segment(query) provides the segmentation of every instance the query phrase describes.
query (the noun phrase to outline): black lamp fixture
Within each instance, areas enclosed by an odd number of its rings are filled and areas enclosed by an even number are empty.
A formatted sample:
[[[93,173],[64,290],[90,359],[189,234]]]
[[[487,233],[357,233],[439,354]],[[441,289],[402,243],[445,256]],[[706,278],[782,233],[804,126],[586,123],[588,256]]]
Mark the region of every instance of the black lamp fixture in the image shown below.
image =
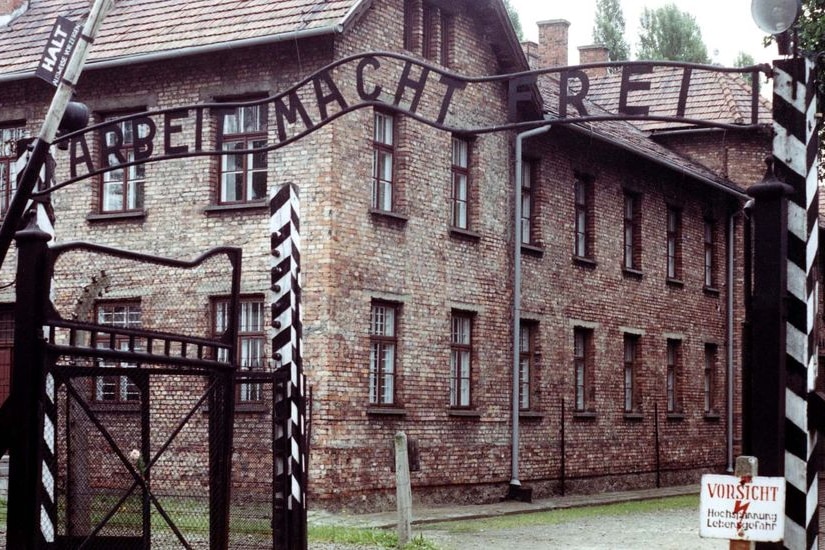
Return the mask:
[[[787,55],[791,53],[791,38],[788,31],[794,26],[801,12],[802,7],[801,0],[752,0],[751,8],[753,20],[761,30],[776,37],[780,55]]]

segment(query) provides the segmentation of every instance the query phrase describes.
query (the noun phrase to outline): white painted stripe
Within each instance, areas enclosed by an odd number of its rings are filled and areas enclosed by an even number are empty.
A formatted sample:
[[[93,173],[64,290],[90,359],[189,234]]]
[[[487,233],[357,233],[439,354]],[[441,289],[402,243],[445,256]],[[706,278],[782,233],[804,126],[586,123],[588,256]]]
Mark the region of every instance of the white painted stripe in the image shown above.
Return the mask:
[[[788,133],[787,129],[777,124],[774,124],[775,135],[773,141],[773,152],[776,157],[798,175],[807,179],[808,170],[807,163],[807,145]]]
[[[807,400],[804,398],[798,395],[788,388],[785,389],[785,397],[786,401],[785,405],[785,414],[786,418],[807,432]]]
[[[810,525],[818,506],[818,474],[815,474],[814,478],[808,490],[806,508],[806,524]]]
[[[46,398],[47,396],[53,405],[55,401],[55,384],[53,376],[51,373],[46,373]]]
[[[806,108],[805,102],[806,94],[806,82],[795,79],[788,73],[774,66],[774,83],[773,88],[774,94],[780,97],[801,113],[805,112]],[[794,86],[797,90],[794,96]]]
[[[806,260],[807,262],[806,269],[809,274],[814,267],[818,251],[818,231],[815,230],[808,235],[806,254]],[[818,228],[818,219],[816,225]]]
[[[787,289],[790,294],[798,300],[803,303],[807,301],[807,275],[801,268],[801,267],[788,260],[786,269],[787,273]]]
[[[55,531],[54,526],[45,508],[41,505],[41,513],[40,522],[41,532],[45,540],[50,543],[55,541]]]
[[[49,496],[51,500],[50,504],[54,504],[55,500],[54,485],[54,478],[47,464],[43,461],[42,467],[41,480],[44,488]]]
[[[786,323],[786,348],[787,354],[793,358],[802,365],[808,365],[807,334],[800,331],[790,323]]]
[[[298,504],[302,503],[302,496],[300,484],[296,476],[292,476],[292,490],[291,492],[292,496]]]
[[[800,240],[806,243],[808,230],[807,225],[807,211],[795,203],[788,200],[788,230]]]
[[[52,421],[48,415],[44,415],[44,425],[43,438],[47,444],[53,456],[55,453],[55,431],[54,426]]]
[[[817,377],[818,377],[818,353],[816,348],[817,344],[815,344],[815,348],[811,352],[811,357],[808,365],[807,372],[808,375],[807,380],[807,389],[809,392],[814,390]],[[811,432],[815,435],[816,431]]]
[[[806,550],[806,531],[804,527],[797,524],[786,516],[785,521],[784,548],[791,550]]]
[[[807,467],[806,461],[786,451],[785,454],[785,476],[787,483],[793,486],[802,493],[806,493],[807,489],[806,475]]]

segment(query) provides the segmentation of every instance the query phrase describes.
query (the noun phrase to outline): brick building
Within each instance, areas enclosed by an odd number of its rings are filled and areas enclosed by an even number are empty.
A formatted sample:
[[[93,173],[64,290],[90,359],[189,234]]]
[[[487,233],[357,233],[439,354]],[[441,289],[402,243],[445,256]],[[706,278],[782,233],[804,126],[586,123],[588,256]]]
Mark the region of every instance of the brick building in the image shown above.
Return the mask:
[[[213,245],[243,246],[241,364],[249,371],[273,369],[266,318],[270,272],[267,193],[285,182],[297,183],[301,198],[305,371],[312,388],[310,490],[313,506],[385,507],[394,497],[392,436],[401,429],[411,438],[413,493],[423,501],[501,499],[515,476],[536,495],[696,482],[699,473],[726,470],[739,443],[738,397],[740,357],[743,187],[760,179],[770,132],[636,126],[625,122],[558,125],[524,141],[522,180],[514,181],[516,133],[512,130],[474,135],[444,131],[377,106],[348,113],[268,155],[199,156],[141,165],[84,179],[52,194],[58,241],[77,239],[175,258],[192,258]],[[500,0],[440,2],[386,0],[234,2],[191,0],[184,2],[119,3],[105,21],[78,86],[77,96],[91,108],[95,124],[125,114],[198,104],[257,99],[280,93],[332,62],[363,51],[398,51],[469,77],[526,71],[535,51],[539,65],[566,63],[566,25],[556,21],[543,23],[540,44],[521,49]],[[0,126],[4,142],[37,132],[53,90],[32,73],[54,16],[82,19],[88,8],[84,0],[59,3],[32,0],[0,4],[11,16],[0,32],[4,55],[0,62]],[[281,113],[262,107],[205,110],[201,127],[182,119],[180,137],[193,142],[194,134],[225,149],[255,148],[293,130],[301,112]],[[139,285],[114,283],[87,302],[67,290],[60,311],[83,312],[101,323],[172,330],[171,315],[155,312],[152,295]],[[268,476],[266,449],[244,450],[267,425],[258,414],[268,407],[266,390],[250,385],[240,387],[233,477],[242,481]],[[509,123],[506,83],[486,82],[467,91],[449,109],[450,122],[467,129]],[[177,305],[195,320],[185,330],[203,334],[225,329],[223,294],[195,285],[176,290]],[[101,130],[87,151],[56,152],[58,181],[69,178],[70,153],[98,160],[115,141],[131,160],[140,150],[143,129],[114,124]],[[716,120],[735,123],[742,88],[728,80],[696,85],[707,94],[690,110],[717,105]],[[137,396],[128,379],[101,377],[87,390],[94,406],[122,413]],[[520,109],[520,119],[553,118],[556,109],[551,80],[541,80],[535,102]],[[64,289],[88,287],[101,270],[80,264],[57,283]],[[513,469],[513,369],[522,379],[518,389],[519,463]],[[519,331],[514,324],[515,249],[522,255]],[[332,72],[340,88],[364,86],[353,72]],[[3,153],[4,203],[8,200],[10,153]],[[438,98],[423,94],[421,110],[439,111]],[[13,282],[13,260],[0,272],[0,283]],[[516,247],[515,205],[519,204],[521,241]],[[612,75],[598,77],[608,97]],[[379,100],[392,104],[394,91],[384,90]],[[1,300],[8,305],[14,296],[7,287]]]

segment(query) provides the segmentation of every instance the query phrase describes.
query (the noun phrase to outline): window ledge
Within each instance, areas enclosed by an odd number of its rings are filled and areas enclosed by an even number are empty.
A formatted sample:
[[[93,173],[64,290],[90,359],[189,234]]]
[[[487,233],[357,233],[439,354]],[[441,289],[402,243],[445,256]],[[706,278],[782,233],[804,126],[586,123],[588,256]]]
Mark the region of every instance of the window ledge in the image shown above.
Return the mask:
[[[366,409],[367,415],[382,416],[406,416],[406,411],[404,408],[392,407],[387,407],[371,406]]]
[[[718,297],[720,294],[720,289],[715,287],[711,287],[705,286],[703,288],[704,293],[711,296]]]
[[[127,402],[123,401],[119,402],[93,401],[90,404],[90,409],[96,412],[107,413],[136,413],[140,412],[140,402],[136,401],[132,402]]]
[[[519,418],[524,419],[530,421],[536,421],[544,419],[544,413],[538,411],[530,410],[520,410],[519,413]]]
[[[406,225],[409,218],[407,216],[397,212],[378,209],[370,207],[369,212],[374,220],[383,220],[400,225]]]
[[[448,416],[471,418],[480,418],[481,414],[478,410],[468,409],[454,409],[452,408],[448,410]]]
[[[141,210],[139,211],[117,212],[103,212],[91,213],[86,216],[86,220],[89,222],[103,222],[127,220],[138,220],[143,221],[146,217],[146,210]]]
[[[682,412],[668,412],[667,415],[667,420],[670,421],[683,421],[686,417],[684,413]]]
[[[539,257],[539,258],[543,257],[545,251],[544,247],[534,244],[522,243],[521,248],[522,253],[530,256]]]
[[[704,418],[706,421],[713,422],[717,422],[721,420],[721,415],[717,412],[707,412],[704,414]]]
[[[579,420],[595,420],[597,416],[596,411],[574,411],[573,415],[574,419]]]
[[[684,281],[680,279],[671,278],[667,278],[666,281],[667,285],[673,287],[680,288],[684,287]]]
[[[644,416],[641,412],[637,411],[633,411],[629,412],[624,412],[624,419],[628,421],[640,421],[644,420]]]
[[[623,274],[628,278],[641,279],[643,278],[643,272],[637,269],[624,267],[622,270]]]
[[[226,212],[247,211],[252,210],[254,211],[268,209],[269,205],[266,201],[254,201],[254,202],[223,204],[215,204],[207,206],[203,211],[207,214],[217,214]]]
[[[465,229],[451,226],[449,230],[450,236],[454,238],[475,242],[477,242],[481,239],[481,235],[479,233]]]
[[[597,263],[594,258],[578,256],[574,255],[572,259],[573,263],[579,266],[592,269],[597,267]]]

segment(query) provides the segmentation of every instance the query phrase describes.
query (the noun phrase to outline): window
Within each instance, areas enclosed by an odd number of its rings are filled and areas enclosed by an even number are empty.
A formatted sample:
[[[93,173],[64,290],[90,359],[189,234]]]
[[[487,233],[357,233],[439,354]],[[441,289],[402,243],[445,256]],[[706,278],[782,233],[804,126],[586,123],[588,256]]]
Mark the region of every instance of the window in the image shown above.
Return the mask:
[[[374,302],[371,308],[370,331],[369,399],[370,404],[379,405],[393,405],[395,401],[395,367],[397,343],[396,320],[398,310],[396,306],[386,303]]]
[[[667,413],[676,413],[681,412],[680,388],[681,384],[681,341],[668,338],[667,343],[666,391]]]
[[[449,67],[451,63],[450,54],[453,48],[454,34],[453,27],[454,23],[453,16],[452,16],[441,9],[441,48],[440,63],[445,67]]]
[[[261,201],[266,198],[267,178],[267,152],[256,152],[221,155],[219,202],[225,204]],[[259,149],[267,145],[267,108],[266,104],[240,107],[222,111],[219,120],[219,146],[222,151],[235,151]]]
[[[372,208],[383,211],[393,211],[394,155],[394,118],[391,114],[375,111],[374,116],[374,140],[372,198]]]
[[[527,160],[523,160],[522,176],[521,181],[521,243],[528,244],[535,242],[533,234],[535,230],[534,223],[535,214],[534,193],[534,186],[533,182],[535,169],[535,163]]]
[[[534,364],[536,352],[535,345],[535,340],[537,332],[537,325],[534,323],[522,321],[520,327],[519,366],[519,406],[520,410],[529,410],[533,408],[532,397],[532,392],[533,378],[535,374]]]
[[[574,256],[582,258],[592,258],[593,254],[592,246],[593,236],[592,218],[593,214],[592,193],[592,184],[581,179],[577,179],[574,184],[575,206],[575,213],[574,228],[575,226]]]
[[[667,279],[678,280],[682,278],[682,213],[680,209],[668,205],[667,212]]]
[[[715,242],[715,235],[716,231],[715,224],[712,220],[705,220],[704,225],[704,286],[707,288],[716,288]]]
[[[141,329],[141,306],[139,302],[120,302],[97,304],[97,323],[101,325],[130,329]],[[101,402],[132,402],[140,400],[140,390],[127,376],[102,376],[95,379],[95,400]],[[121,350],[129,350],[130,342],[127,336],[117,335],[114,342],[114,349]],[[134,367],[137,365],[121,362],[101,361],[100,365],[105,367],[118,368]],[[98,342],[98,347],[108,347],[110,342]]]
[[[631,334],[624,334],[624,412],[638,412],[638,383],[639,337]]]
[[[403,47],[405,50],[412,51],[414,50],[415,21],[416,12],[413,0],[404,0],[404,28]]]
[[[451,196],[452,210],[452,226],[461,229],[469,229],[469,205],[468,201],[469,189],[469,141],[460,138],[452,137],[452,192]]]
[[[19,126],[10,126],[8,127],[0,127],[0,216],[4,216],[9,206],[12,197],[16,188],[16,173],[14,167],[17,158],[16,141],[22,139],[27,136],[27,131],[25,127]]]
[[[438,30],[436,27],[436,19],[437,9],[425,2],[422,7],[422,56],[427,59],[431,60],[435,59],[438,51]]]
[[[707,414],[716,413],[716,403],[714,397],[716,378],[717,346],[713,344],[706,344],[705,347],[703,387],[704,401],[704,412]]]
[[[574,351],[573,355],[574,361],[575,385],[575,410],[578,412],[590,411],[594,410],[594,397],[595,389],[593,368],[592,343],[593,333],[591,329],[578,328],[574,328]]]
[[[238,315],[237,358],[239,368],[243,371],[262,371],[266,365],[265,346],[266,337],[264,321],[265,313],[263,299],[259,297],[240,299]],[[230,301],[226,299],[218,299],[213,302],[213,324],[215,337],[221,334],[228,329]],[[238,398],[240,402],[257,402],[263,399],[261,385],[256,383],[244,383],[239,386]],[[217,359],[227,361],[226,350],[222,350]]]
[[[100,210],[104,213],[110,213],[143,210],[144,204],[145,164],[140,164],[108,171],[103,174],[101,179]],[[151,129],[147,124],[136,124],[132,121],[126,121],[113,123],[103,129],[103,146],[102,151],[103,161],[105,165],[112,167],[135,160],[136,142],[148,137]],[[108,117],[114,119],[123,115]]]
[[[471,403],[471,355],[472,349],[471,334],[472,318],[469,314],[461,313],[453,313],[451,322],[452,326],[451,335],[450,387],[450,407],[469,407]]]
[[[625,193],[624,198],[624,268],[637,271],[641,269],[641,212],[640,205],[641,199],[639,195],[634,193]]]

